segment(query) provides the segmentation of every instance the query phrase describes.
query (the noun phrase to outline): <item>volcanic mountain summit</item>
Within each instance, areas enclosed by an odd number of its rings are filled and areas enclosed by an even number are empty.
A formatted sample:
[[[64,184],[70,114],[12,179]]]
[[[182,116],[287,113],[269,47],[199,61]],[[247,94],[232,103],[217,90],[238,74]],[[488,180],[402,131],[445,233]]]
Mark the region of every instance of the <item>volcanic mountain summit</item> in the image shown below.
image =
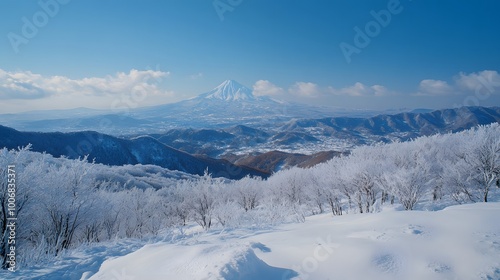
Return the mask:
[[[58,116],[45,119],[39,119],[37,114],[24,114],[12,116],[8,115],[0,115],[4,125],[26,131],[41,131],[45,132],[91,130],[116,135],[164,132],[173,128],[219,128],[234,125],[240,125],[272,127],[279,123],[283,123],[295,118],[319,118],[340,115],[341,111],[337,108],[313,106],[304,104],[282,101],[266,96],[254,96],[251,89],[233,80],[227,80],[211,90],[189,99],[174,103],[131,109],[125,113],[110,112],[94,113],[83,116],[72,110],[67,110],[63,112],[56,112]]]
[[[233,80],[227,80],[212,90],[206,93],[200,95],[196,98],[217,99],[228,101],[255,100],[257,98],[252,94],[252,90]]]
[[[210,91],[199,95],[195,97],[175,103],[140,109],[132,113],[134,118],[149,120],[158,123],[159,118],[164,124],[169,124],[173,127],[214,127],[240,124],[242,122],[245,124],[260,123],[264,120],[269,119],[280,119],[288,115],[287,109],[290,104],[286,102],[275,100],[266,96],[254,96],[251,89],[233,80],[227,80]]]

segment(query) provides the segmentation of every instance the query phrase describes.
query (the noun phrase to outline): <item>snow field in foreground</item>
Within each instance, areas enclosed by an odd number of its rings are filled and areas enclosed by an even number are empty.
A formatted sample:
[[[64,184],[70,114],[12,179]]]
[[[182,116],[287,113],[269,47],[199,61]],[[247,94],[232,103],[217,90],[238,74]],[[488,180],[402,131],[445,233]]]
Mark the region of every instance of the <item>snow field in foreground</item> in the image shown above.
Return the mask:
[[[234,279],[500,279],[500,203],[478,203],[449,207],[440,211],[385,211],[380,213],[337,216],[326,214],[309,217],[305,223],[282,225],[275,230],[263,232],[246,230],[235,230],[205,233],[173,244],[161,242],[149,245],[125,256],[105,261],[97,273],[89,279],[97,279]]]

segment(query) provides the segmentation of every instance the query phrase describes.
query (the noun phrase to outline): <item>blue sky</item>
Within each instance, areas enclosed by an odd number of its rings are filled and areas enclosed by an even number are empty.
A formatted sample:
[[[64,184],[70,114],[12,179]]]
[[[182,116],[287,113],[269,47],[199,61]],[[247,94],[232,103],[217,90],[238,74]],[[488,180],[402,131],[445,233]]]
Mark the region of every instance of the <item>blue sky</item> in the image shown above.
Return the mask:
[[[128,98],[134,100],[134,107],[173,102],[208,91],[227,79],[234,79],[254,89],[257,94],[315,104],[354,108],[382,109],[408,107],[440,108],[467,105],[500,106],[500,38],[498,34],[500,1],[427,1],[419,0],[341,1],[197,0],[159,1],[47,0],[33,1],[3,0],[0,7],[0,112],[16,112],[25,110],[81,107],[108,108],[118,99]]]

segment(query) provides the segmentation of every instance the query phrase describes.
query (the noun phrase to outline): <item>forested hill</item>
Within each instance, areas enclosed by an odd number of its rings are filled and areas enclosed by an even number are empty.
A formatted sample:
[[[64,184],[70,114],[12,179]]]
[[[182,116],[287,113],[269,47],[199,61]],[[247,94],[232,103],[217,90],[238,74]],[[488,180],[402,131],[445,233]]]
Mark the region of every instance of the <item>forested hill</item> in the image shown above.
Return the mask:
[[[349,138],[361,142],[365,141],[369,139],[374,139],[378,141],[386,139],[396,139],[403,140],[440,133],[457,132],[469,129],[478,125],[486,125],[500,121],[500,107],[460,107],[462,108],[445,109],[428,112],[408,112],[391,115],[383,114],[368,118],[358,118],[342,117],[315,119],[298,119],[290,121],[283,126],[280,130],[287,131],[320,131],[324,134],[341,138]]]
[[[89,131],[66,133],[49,133],[21,132],[8,127],[0,126],[0,148],[14,149],[32,144],[31,150],[38,152],[45,152],[56,157],[64,156],[73,159],[88,155],[89,160],[95,160],[95,162],[110,165],[141,164],[154,164],[168,169],[181,171],[192,174],[202,175],[207,170],[215,177],[224,177],[232,179],[239,179],[249,175],[253,176],[268,177],[267,173],[243,166],[235,165],[225,160],[221,160],[205,157],[197,157],[173,148],[159,142],[153,138],[147,136],[130,139],[123,139],[95,132]]]

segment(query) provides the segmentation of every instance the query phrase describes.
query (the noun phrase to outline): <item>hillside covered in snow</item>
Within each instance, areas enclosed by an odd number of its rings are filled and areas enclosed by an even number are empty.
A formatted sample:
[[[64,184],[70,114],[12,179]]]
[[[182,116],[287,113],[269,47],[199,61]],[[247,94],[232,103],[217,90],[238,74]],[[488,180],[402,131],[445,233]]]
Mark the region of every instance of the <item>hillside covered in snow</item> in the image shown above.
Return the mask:
[[[162,241],[153,243],[125,256],[104,262],[97,273],[88,279],[102,280],[120,276],[124,279],[246,279],[381,279],[435,280],[446,279],[500,279],[500,223],[495,222],[500,212],[500,203],[481,203],[471,205],[453,206],[440,211],[422,211],[404,212],[387,209],[382,213],[336,217],[326,214],[310,217],[304,223],[281,226],[270,230],[230,230],[196,234],[174,241]]]
[[[238,180],[214,178],[208,173],[198,176],[150,165],[109,166],[88,162],[86,158],[74,160],[29,151],[29,147],[15,150],[0,149],[0,166],[16,165],[16,202],[22,206],[17,213],[17,272],[1,271],[0,277],[31,279],[108,279],[113,276],[141,279],[143,274],[152,279],[274,279],[303,279],[334,278],[365,279],[366,275],[374,279],[454,279],[497,279],[499,275],[498,223],[500,190],[500,125],[492,124],[456,133],[423,137],[407,142],[358,147],[350,153],[307,169],[293,168],[277,172],[267,179],[248,177]],[[8,184],[3,181],[1,185],[0,201],[8,201]],[[8,244],[4,238],[2,258],[6,261]],[[0,225],[9,223],[6,215],[0,215]],[[4,236],[8,235],[9,227],[0,227]],[[3,177],[7,177],[8,169],[0,168]]]

